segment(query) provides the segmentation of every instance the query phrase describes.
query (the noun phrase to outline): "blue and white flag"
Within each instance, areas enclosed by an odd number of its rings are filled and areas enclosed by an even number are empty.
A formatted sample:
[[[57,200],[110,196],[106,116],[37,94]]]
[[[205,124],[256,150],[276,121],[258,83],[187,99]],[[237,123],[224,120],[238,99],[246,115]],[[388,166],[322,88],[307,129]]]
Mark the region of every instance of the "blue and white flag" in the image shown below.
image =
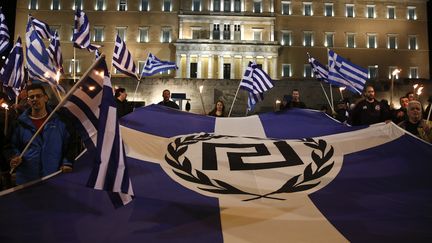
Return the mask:
[[[50,239],[72,242],[189,242],[193,243],[274,242],[429,242],[432,238],[432,184],[430,179],[432,146],[407,133],[391,123],[383,123],[365,127],[349,127],[337,122],[321,112],[304,109],[294,109],[279,113],[264,113],[247,117],[218,118],[193,114],[151,104],[121,118],[121,132],[127,148],[128,163],[134,185],[135,197],[131,205],[114,210],[110,201],[103,192],[88,190],[82,181],[89,175],[89,163],[95,153],[88,152],[75,163],[73,173],[62,174],[26,189],[15,191],[0,197],[0,215],[9,220],[0,220],[0,238],[10,242],[40,242]],[[67,218],[68,227],[61,223]]]
[[[368,71],[364,68],[354,64],[350,62],[344,58],[338,55],[333,51],[329,49],[328,52],[328,58],[329,72],[328,79],[330,83],[339,83],[338,87],[339,86],[345,86],[349,90],[355,93],[361,94],[365,86],[366,82],[368,78]]]
[[[3,13],[1,7],[0,10],[0,53],[1,53],[6,50],[9,45],[10,37],[9,31],[5,21],[5,16]]]
[[[326,82],[326,83],[330,82],[328,80],[328,71],[327,67],[320,63],[319,61],[312,57],[308,54],[308,60],[312,68],[314,75],[317,80]]]
[[[30,78],[37,79],[41,81],[46,82],[56,87],[60,91],[64,92],[65,91],[58,83],[59,75],[58,77],[57,71],[52,61],[48,52],[45,47],[45,45],[38,33],[35,30],[30,20],[28,23],[26,35],[26,47],[27,67]]]
[[[28,22],[31,23],[27,25],[27,27],[26,31],[28,32],[30,27],[33,27],[35,31],[36,31],[40,38],[46,39],[50,39],[54,37],[54,33],[51,30],[48,24],[40,20],[35,18],[31,15],[29,14],[28,18]]]
[[[248,110],[252,111],[257,102],[262,101],[264,98],[263,93],[271,89],[274,85],[272,80],[267,73],[266,73],[260,68],[258,66],[255,62],[250,62],[246,70],[240,83],[240,87],[245,90],[249,92],[248,97]]]
[[[74,28],[73,37],[74,47],[80,48],[82,49],[86,48],[88,51],[93,52],[99,48],[101,47],[99,45],[95,45],[90,43],[91,38],[90,31],[90,26],[88,18],[84,12],[79,9],[77,9],[75,13]]]
[[[21,89],[24,79],[24,64],[23,66],[24,61],[23,50],[21,40],[19,36],[14,47],[11,51],[5,63],[0,72],[0,78],[3,82],[3,87],[8,91],[13,91],[11,92],[7,92],[10,99],[13,100],[15,99]]]
[[[156,57],[156,56],[151,53],[149,53],[145,64],[142,71],[141,76],[151,76],[160,72],[163,72],[172,69],[178,69],[178,68],[175,62],[163,61],[162,61]]]
[[[51,59],[57,70],[61,72],[62,74],[63,72],[64,74],[62,53],[60,45],[60,40],[57,32],[56,31],[51,39],[49,47],[47,49],[49,55]]]
[[[127,49],[126,44],[117,34],[116,38],[114,51],[113,56],[112,65],[119,71],[129,76],[137,78],[136,67],[135,63],[129,50]]]
[[[113,201],[116,207],[129,203],[132,199],[133,191],[126,164],[123,142],[118,123],[116,103],[113,97],[111,82],[104,55],[95,62],[97,62],[92,69],[87,72],[89,73],[78,82],[79,86],[70,97],[68,97],[64,107],[78,129],[87,148],[94,156],[93,167],[88,180],[87,186],[100,190],[104,190],[113,193],[111,198],[117,199]]]

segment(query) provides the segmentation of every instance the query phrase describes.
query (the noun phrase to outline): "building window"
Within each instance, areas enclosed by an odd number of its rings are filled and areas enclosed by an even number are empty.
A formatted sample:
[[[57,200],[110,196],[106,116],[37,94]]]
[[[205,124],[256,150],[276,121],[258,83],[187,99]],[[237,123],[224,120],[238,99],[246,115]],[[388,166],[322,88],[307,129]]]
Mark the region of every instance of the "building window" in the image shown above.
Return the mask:
[[[355,38],[355,34],[351,33],[347,33],[346,38],[346,47],[351,48],[355,48],[356,46]]]
[[[241,12],[241,0],[234,0],[234,12]]]
[[[228,24],[224,24],[223,39],[226,40],[230,40],[230,25]]]
[[[282,33],[282,37],[281,44],[284,46],[291,46],[292,44],[292,32],[290,31],[283,31]]]
[[[231,10],[231,0],[224,0],[224,12],[230,12]]]
[[[223,66],[223,78],[226,79],[230,79],[231,77],[230,78],[231,72],[231,64],[227,63],[224,63]]]
[[[387,48],[390,49],[395,49],[399,48],[397,46],[397,36],[393,35],[389,35],[388,38]]]
[[[213,39],[215,40],[219,40],[220,38],[220,28],[219,24],[214,24],[213,27]]]
[[[367,48],[377,48],[377,35],[375,34],[367,34]]]
[[[418,75],[418,67],[409,67],[409,78],[415,79],[419,78]]]
[[[221,6],[221,1],[219,0],[213,0],[213,11],[216,12],[220,12]]]
[[[73,73],[74,71],[74,63],[75,65],[75,71],[76,73],[80,73],[81,72],[80,65],[80,60],[77,59],[73,60],[75,59],[71,59],[66,61],[69,63],[68,68],[69,69],[67,69],[69,73]]]
[[[147,27],[140,27],[139,30],[139,42],[141,43],[145,43],[149,41],[148,36],[148,32],[149,28]]]
[[[140,12],[141,11],[149,11],[149,0],[141,0]]]
[[[192,39],[202,39],[206,38],[204,37],[205,33],[203,31],[201,27],[192,27]]]
[[[396,19],[396,15],[395,8],[394,6],[387,6],[387,18],[390,19]]]
[[[97,11],[104,11],[105,9],[105,0],[96,0],[96,4],[95,9]]]
[[[234,25],[234,40],[241,40],[241,26],[239,25]]]
[[[163,4],[163,11],[166,12],[170,12],[172,9],[172,5],[171,0],[162,0],[164,1]]]
[[[346,4],[346,17],[350,18],[354,18],[355,16],[355,9],[353,4]]]
[[[31,10],[37,10],[38,8],[38,4],[37,0],[29,0],[29,3],[28,8]]]
[[[253,3],[254,9],[254,13],[260,13],[262,12],[261,8],[262,4],[262,1],[260,0],[254,0],[254,5]]]
[[[262,30],[255,30],[257,29],[253,30],[253,40],[256,41],[261,41],[262,39]]]
[[[416,7],[410,6],[409,6],[407,10],[407,19],[410,20],[415,20],[417,19],[416,12]]]
[[[96,42],[103,42],[104,40],[104,28],[99,26],[95,26],[94,29],[94,39],[92,39]]]
[[[411,50],[417,50],[418,48],[417,41],[417,37],[415,36],[409,36],[408,49]]]
[[[193,0],[192,5],[192,11],[198,12],[201,11],[201,0]]]
[[[305,64],[304,66],[304,70],[303,74],[305,78],[309,78],[314,76],[311,75],[313,75],[311,65],[309,64]]]
[[[118,11],[127,11],[127,0],[119,0]]]
[[[161,42],[164,43],[170,43],[171,41],[171,29],[169,28],[164,28],[162,29],[161,38]]]
[[[60,10],[60,0],[52,0],[51,10]]]
[[[58,25],[51,25],[50,28],[52,33],[56,33],[57,31],[59,39],[61,38],[60,33],[60,27],[62,26]]]
[[[303,5],[303,15],[306,16],[312,16],[313,14],[312,7],[312,3],[310,2],[304,2]]]
[[[372,80],[374,80],[378,78],[378,65],[373,65],[375,66],[368,66],[368,78]]]
[[[374,18],[376,17],[375,12],[375,5],[367,5],[366,10],[367,8],[367,14],[366,12],[367,18]]]
[[[330,17],[334,16],[333,5],[333,3],[325,3],[324,8],[325,8],[324,11],[325,16]]]
[[[287,2],[286,1],[282,2],[282,15],[291,15],[291,2]]]
[[[332,32],[329,32],[325,33],[325,41],[324,46],[329,47],[334,47],[334,33]]]
[[[83,0],[74,0],[73,10],[77,10],[78,9],[83,10],[82,1]]]
[[[303,33],[303,46],[310,47],[314,45],[313,37],[313,33],[311,32],[307,31]]]
[[[118,36],[124,41],[126,41],[126,32],[127,28],[125,27],[116,27],[116,31]]]
[[[196,62],[191,62],[190,65],[190,78],[197,78],[197,74],[198,66]]]
[[[282,77],[290,77],[292,76],[291,69],[291,64],[282,64]]]

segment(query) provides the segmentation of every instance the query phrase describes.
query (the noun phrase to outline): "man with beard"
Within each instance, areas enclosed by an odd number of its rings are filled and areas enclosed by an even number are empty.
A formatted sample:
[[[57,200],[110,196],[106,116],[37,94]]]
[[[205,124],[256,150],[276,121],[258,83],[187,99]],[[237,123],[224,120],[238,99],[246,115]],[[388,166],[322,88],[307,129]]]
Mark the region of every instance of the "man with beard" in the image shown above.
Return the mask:
[[[409,102],[408,106],[407,111],[408,118],[400,123],[398,125],[407,131],[420,138],[428,142],[432,142],[432,129],[431,122],[424,119],[422,119],[422,110],[421,105],[419,101],[414,100]]]
[[[400,103],[401,107],[399,109],[395,110],[394,111],[393,109],[392,120],[395,124],[398,124],[403,121],[407,119],[407,108],[409,101],[409,100],[407,97],[403,96],[404,97],[400,97]]]
[[[389,111],[382,103],[375,99],[375,92],[373,86],[367,86],[364,93],[365,99],[357,103],[354,108],[352,112],[352,117],[351,119],[352,125],[369,125],[381,122],[388,120],[389,116]]]
[[[42,132],[38,135],[29,148],[22,157],[19,156],[35,133],[43,124],[51,111],[47,105],[48,97],[42,85],[38,84],[32,84],[26,87],[28,95],[28,103],[30,107],[21,114],[18,118],[17,123],[11,138],[11,147],[9,152],[10,164],[11,168],[16,168],[16,184],[23,184],[35,180],[53,173],[59,170],[69,173],[72,169],[72,161],[67,154],[70,136],[64,123],[57,114],[54,114],[46,124],[42,128]]]

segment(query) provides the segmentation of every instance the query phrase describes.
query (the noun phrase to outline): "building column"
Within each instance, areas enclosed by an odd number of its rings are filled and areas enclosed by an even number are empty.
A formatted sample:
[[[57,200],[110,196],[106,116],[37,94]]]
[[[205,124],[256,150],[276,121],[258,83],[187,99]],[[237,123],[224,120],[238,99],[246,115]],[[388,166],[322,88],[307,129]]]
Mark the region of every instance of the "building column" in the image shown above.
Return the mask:
[[[224,12],[224,0],[219,1],[221,2],[221,12]]]
[[[207,78],[211,79],[212,77],[213,79],[213,55],[209,55],[208,60],[208,67]]]
[[[271,26],[270,35],[270,41],[274,41],[274,25],[272,22]]]
[[[213,39],[213,35],[214,25],[213,23],[210,23],[210,28],[209,39],[212,40]]]
[[[180,21],[179,26],[179,39],[183,39],[183,30],[182,32],[183,28],[183,23],[184,22]]]
[[[274,80],[278,79],[277,78],[277,67],[278,67],[277,63],[278,65],[277,60],[277,56],[273,56],[272,59],[272,63],[271,78]]]
[[[241,60],[242,68],[241,66],[242,74],[242,78],[244,74],[248,65],[248,61],[247,60],[243,55]]]
[[[190,79],[190,54],[186,54],[186,78]]]
[[[201,67],[202,69],[201,60],[201,55],[198,55],[197,58],[197,78],[202,78],[202,74]]]
[[[230,40],[234,40],[234,24],[230,24]]]
[[[178,68],[176,71],[176,78],[181,78],[182,72],[181,57],[181,55],[180,54],[176,54],[176,64]]]
[[[268,74],[269,73],[268,70],[268,57],[264,57],[263,68],[264,71]]]
[[[224,58],[221,54],[218,59],[219,66],[218,71],[218,77],[219,79],[223,79],[223,70]]]
[[[231,67],[230,72],[230,79],[235,79],[235,57],[233,54],[231,57],[230,67],[231,65],[230,69]]]

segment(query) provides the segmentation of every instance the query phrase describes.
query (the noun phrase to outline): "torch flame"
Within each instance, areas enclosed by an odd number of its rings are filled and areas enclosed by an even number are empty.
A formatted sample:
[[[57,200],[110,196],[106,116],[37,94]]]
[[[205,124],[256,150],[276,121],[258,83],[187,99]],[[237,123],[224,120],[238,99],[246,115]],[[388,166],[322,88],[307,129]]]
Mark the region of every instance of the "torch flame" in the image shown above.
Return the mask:
[[[200,93],[202,94],[203,86],[202,84],[199,88]]]
[[[417,95],[420,96],[424,87],[422,86],[420,87],[419,87],[417,91]]]
[[[414,90],[418,87],[418,84],[414,84],[413,86]]]
[[[339,89],[341,92],[347,88],[345,87],[339,87]]]
[[[395,69],[394,71],[393,69],[392,75],[395,76],[400,73],[401,70],[399,69]]]
[[[1,106],[3,108],[6,110],[8,110],[8,104],[4,103],[2,103]]]

